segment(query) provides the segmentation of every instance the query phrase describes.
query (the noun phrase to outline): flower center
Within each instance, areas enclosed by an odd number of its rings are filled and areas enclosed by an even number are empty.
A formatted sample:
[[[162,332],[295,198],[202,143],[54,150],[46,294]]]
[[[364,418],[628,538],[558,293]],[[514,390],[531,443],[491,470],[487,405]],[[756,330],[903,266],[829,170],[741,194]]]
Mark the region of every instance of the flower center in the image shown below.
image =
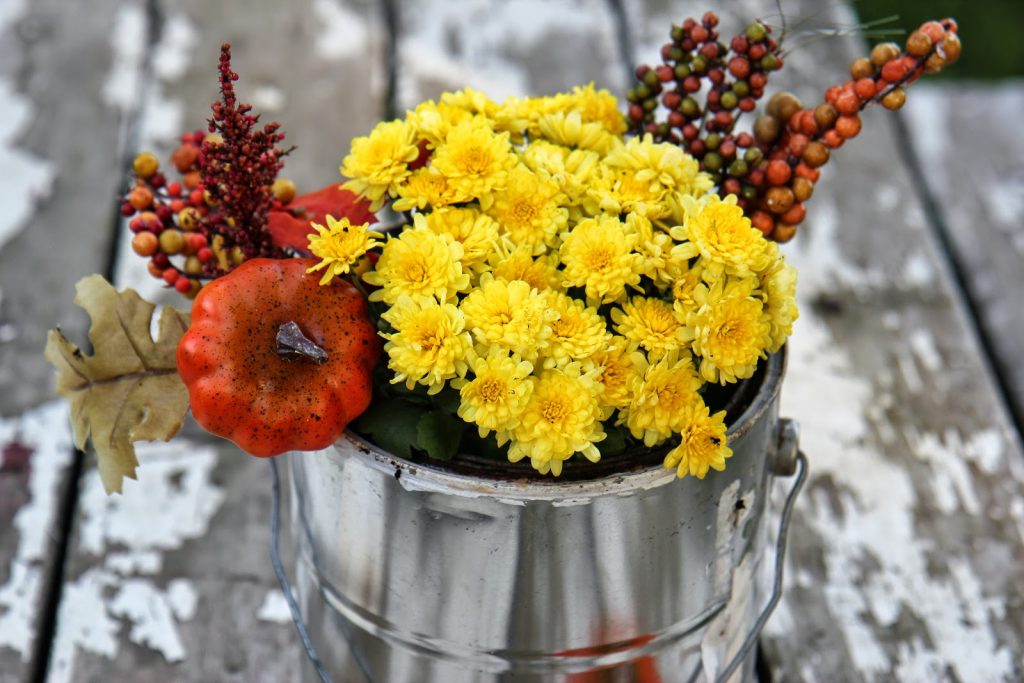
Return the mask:
[[[541,416],[548,423],[553,425],[563,420],[568,413],[568,409],[563,401],[553,400],[549,400],[544,402],[541,408]]]
[[[480,388],[480,394],[485,403],[495,404],[501,402],[507,393],[505,383],[499,379],[495,378],[490,378],[485,380]]]

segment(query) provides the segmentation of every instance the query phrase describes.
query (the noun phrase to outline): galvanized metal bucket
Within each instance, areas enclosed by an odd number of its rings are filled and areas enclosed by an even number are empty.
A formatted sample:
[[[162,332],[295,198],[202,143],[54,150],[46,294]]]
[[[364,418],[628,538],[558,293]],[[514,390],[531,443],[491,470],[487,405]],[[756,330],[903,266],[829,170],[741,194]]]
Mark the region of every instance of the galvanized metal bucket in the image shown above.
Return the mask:
[[[728,432],[734,454],[723,473],[711,472],[705,480],[681,480],[657,463],[588,480],[569,481],[488,477],[400,459],[349,433],[326,451],[289,455],[292,490],[292,528],[298,551],[296,571],[300,611],[323,666],[335,683],[479,683],[500,681],[577,683],[633,681],[666,683],[720,678],[729,660],[740,654],[732,680],[750,680],[754,658],[740,649],[758,627],[766,592],[755,579],[768,548],[764,514],[773,473],[792,473],[797,450],[792,425],[778,419],[778,397],[785,362],[779,353],[760,370],[745,408]],[[305,680],[322,680],[310,665]]]

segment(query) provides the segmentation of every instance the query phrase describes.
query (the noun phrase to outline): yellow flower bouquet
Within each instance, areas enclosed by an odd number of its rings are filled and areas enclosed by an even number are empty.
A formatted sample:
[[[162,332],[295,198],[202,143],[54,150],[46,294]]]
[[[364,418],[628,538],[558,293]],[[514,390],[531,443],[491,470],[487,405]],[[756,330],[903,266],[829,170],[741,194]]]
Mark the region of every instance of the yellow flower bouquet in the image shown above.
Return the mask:
[[[795,275],[774,243],[752,226],[733,196],[719,197],[710,175],[677,145],[654,141],[651,135],[623,137],[627,125],[612,94],[589,86],[553,96],[493,102],[481,93],[465,89],[419,105],[403,119],[379,124],[367,137],[356,139],[342,166],[346,188],[402,217],[362,281],[374,288],[368,297],[380,319],[389,381],[400,390],[382,388],[359,426],[394,452],[410,455],[395,422],[421,419],[448,406],[483,439],[491,438],[487,452],[502,450],[513,463],[527,458],[537,472],[559,476],[564,462],[578,455],[592,462],[627,449],[627,441],[649,448],[672,442],[664,463],[683,477],[723,469],[730,454],[723,409],[712,413],[701,396],[705,383],[727,385],[752,376],[759,360],[781,348],[796,318]],[[309,248],[327,274],[356,261],[369,245],[369,225],[353,226],[347,222],[319,228]],[[447,459],[458,451],[461,428],[452,421],[445,443],[410,444]]]

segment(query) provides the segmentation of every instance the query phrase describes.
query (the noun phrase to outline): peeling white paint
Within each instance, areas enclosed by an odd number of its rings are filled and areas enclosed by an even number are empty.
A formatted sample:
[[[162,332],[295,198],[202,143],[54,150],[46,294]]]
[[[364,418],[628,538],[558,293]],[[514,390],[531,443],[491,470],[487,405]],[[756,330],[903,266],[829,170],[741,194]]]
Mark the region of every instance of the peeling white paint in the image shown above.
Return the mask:
[[[292,622],[292,616],[283,592],[279,589],[272,589],[267,592],[261,605],[257,613],[257,618],[262,621],[277,623],[282,624],[287,624]]]
[[[15,91],[13,83],[7,79],[0,77],[0,130],[0,177],[3,181],[0,185],[0,205],[3,209],[0,213],[0,249],[18,233],[30,216],[36,203],[49,195],[56,174],[53,164],[18,147],[21,135],[32,117],[30,102]],[[3,17],[0,15],[0,33],[3,29]]]
[[[141,98],[142,86],[142,67],[146,42],[146,16],[141,5],[125,4],[118,9],[111,32],[112,40],[112,56],[110,70],[104,82],[102,93],[104,101],[107,105],[118,109],[124,114],[131,112],[138,104]]]
[[[79,501],[80,514],[78,550],[104,558],[104,566],[91,569],[65,585],[55,640],[52,682],[73,681],[75,651],[82,649],[112,658],[116,656],[122,623],[112,617],[120,617],[127,622],[129,640],[159,652],[169,662],[182,661],[187,655],[177,624],[195,618],[198,596],[190,581],[175,577],[164,587],[158,586],[152,577],[164,567],[162,551],[177,549],[189,540],[206,535],[211,519],[224,501],[224,491],[210,480],[218,459],[214,447],[179,438],[170,443],[136,443],[140,462],[139,481],[126,480],[122,495],[107,497],[95,468],[83,476]],[[99,627],[91,628],[94,619]]]
[[[889,434],[890,449],[908,448],[930,475],[931,492],[918,490],[903,457],[878,450],[875,420],[888,424],[878,387],[853,363],[808,302],[817,292],[853,291],[853,295],[884,283],[880,276],[846,261],[837,247],[815,243],[835,239],[832,209],[826,202],[825,221],[815,218],[803,244],[797,243],[788,256],[800,272],[801,316],[791,339],[788,374],[781,412],[802,421],[801,445],[811,458],[811,483],[798,503],[798,515],[826,545],[822,548],[824,599],[842,634],[857,677],[869,680],[904,672],[909,680],[939,679],[950,669],[959,680],[1001,680],[1011,678],[1014,664],[1007,649],[1000,646],[990,625],[1002,612],[971,570],[970,557],[944,555],[941,560],[949,572],[936,574],[932,563],[935,544],[918,531],[915,521],[922,497],[933,501],[938,513],[986,515],[974,488],[972,460],[983,460],[995,471],[1006,470],[1001,435],[985,431],[963,437],[953,430],[939,436],[907,427],[902,434]],[[930,333],[906,329],[908,324],[893,313],[886,322],[892,331],[906,330],[908,345],[896,356],[902,381],[910,391],[924,391],[923,370],[941,372],[944,361]],[[912,613],[922,627],[922,638],[896,647],[881,635],[908,612]],[[767,634],[780,639],[792,636],[781,628],[784,622],[799,619],[800,605],[789,605],[781,622],[769,621]],[[829,489],[814,487],[814,483],[832,481]]]
[[[109,615],[105,594],[116,581],[114,576],[99,567],[85,571],[77,580],[64,583],[57,620],[58,630],[53,643],[47,679],[47,683],[70,683],[74,680],[74,659],[78,649],[112,658],[118,653],[118,632],[122,626]]]
[[[18,545],[8,568],[9,578],[0,587],[0,647],[14,648],[27,662],[36,627],[35,617],[39,604],[42,579],[42,563],[46,559],[56,520],[60,479],[72,459],[73,447],[69,426],[67,405],[60,401],[51,401],[14,418],[0,419],[0,446],[16,441],[33,450],[29,460],[28,501],[14,514],[13,525],[18,535]]]
[[[316,40],[315,46],[320,56],[330,60],[340,60],[356,57],[365,52],[368,40],[368,32],[364,19],[350,10],[341,3],[330,0],[313,0],[313,11],[322,28]]]
[[[112,552],[107,555],[105,563],[107,568],[121,575],[142,574],[152,575],[158,573],[162,567],[162,557],[160,553],[153,551],[140,551],[138,552]]]
[[[904,263],[902,277],[904,285],[911,288],[926,288],[934,285],[935,275],[935,271],[930,262],[924,254],[920,252],[914,252],[907,257]]]
[[[174,609],[167,593],[156,588],[150,581],[141,579],[129,579],[121,582],[116,596],[108,603],[107,608],[111,615],[127,618],[130,622],[129,639],[135,643],[160,652],[168,662],[172,663],[185,660],[186,652],[177,628],[177,620],[182,618]],[[186,583],[187,598],[194,607],[195,595],[190,586]]]
[[[191,21],[184,14],[171,14],[163,24],[161,39],[154,51],[153,58],[153,69],[156,76],[163,81],[177,81],[185,76],[190,65],[192,53],[198,42],[198,35]]]

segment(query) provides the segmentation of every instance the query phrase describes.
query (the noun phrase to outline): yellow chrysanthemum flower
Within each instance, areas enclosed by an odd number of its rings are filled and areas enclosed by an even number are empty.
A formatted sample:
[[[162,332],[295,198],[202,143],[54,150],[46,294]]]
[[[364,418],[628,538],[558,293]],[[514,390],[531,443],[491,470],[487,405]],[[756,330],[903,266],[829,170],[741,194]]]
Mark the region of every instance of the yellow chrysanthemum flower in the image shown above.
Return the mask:
[[[428,299],[415,300],[402,294],[381,317],[392,325],[396,332],[383,335],[388,341],[385,347],[389,360],[388,366],[395,374],[391,383],[405,382],[407,388],[412,389],[417,383],[427,386],[429,395],[439,393],[447,380],[465,375],[468,368],[467,360],[472,349],[472,340],[465,328],[464,316],[455,305]]]
[[[468,197],[463,196],[450,186],[446,177],[428,167],[424,167],[412,172],[403,184],[399,185],[396,189],[398,197],[391,206],[395,212],[403,212],[415,209],[420,210],[443,207],[448,205],[467,201]]]
[[[684,425],[680,430],[681,443],[666,455],[663,465],[668,469],[676,469],[678,478],[685,478],[688,474],[703,480],[709,469],[723,471],[726,465],[725,460],[733,455],[726,438],[725,411],[720,411],[712,415],[702,400],[685,408],[680,420]]]
[[[666,192],[656,183],[640,179],[638,171],[612,167],[602,163],[591,179],[584,206],[590,214],[595,215],[599,212],[603,212],[616,215],[629,212],[636,213],[655,220],[663,218],[668,215],[669,208],[663,201]]]
[[[477,357],[470,363],[474,379],[457,379],[452,381],[452,386],[460,391],[461,402],[457,413],[464,421],[477,424],[480,437],[485,437],[492,431],[496,432],[499,446],[507,440],[509,431],[516,427],[532,393],[535,381],[531,375],[533,368],[531,364],[494,347],[487,357]]]
[[[568,211],[560,206],[561,193],[557,182],[539,177],[523,165],[519,165],[508,174],[506,189],[495,193],[494,202],[487,212],[500,223],[502,229],[515,245],[529,245],[536,254],[542,253],[547,245],[553,245],[557,235],[566,229]]]
[[[326,218],[327,226],[311,223],[317,233],[307,235],[310,252],[322,261],[306,270],[308,274],[325,268],[320,284],[325,286],[334,277],[348,273],[353,264],[370,249],[374,247],[381,237],[379,233],[368,231],[369,224],[352,225],[347,217],[337,220],[328,214]]]
[[[494,344],[532,363],[546,345],[551,333],[551,322],[556,314],[548,309],[545,299],[525,282],[518,280],[508,282],[494,278],[490,273],[483,273],[478,285],[460,303],[469,328],[477,341],[484,349]]]
[[[699,163],[678,146],[670,143],[656,143],[651,134],[646,134],[642,137],[632,137],[624,142],[615,138],[615,143],[603,161],[610,166],[636,171],[636,180],[642,183],[646,182],[654,184],[666,193],[680,193],[687,195],[699,196],[708,191],[713,185],[709,175],[699,170]]]
[[[508,131],[514,140],[521,142],[525,134],[532,138],[538,137],[540,133],[537,123],[542,116],[558,110],[558,105],[553,97],[538,97],[522,98],[510,96],[503,103],[494,117],[495,130]]]
[[[499,228],[495,220],[473,208],[463,208],[448,207],[438,209],[426,215],[418,214],[414,216],[415,227],[428,229],[440,235],[448,235],[462,246],[463,250],[461,260],[464,271],[477,271],[494,251],[499,239]]]
[[[609,133],[602,124],[597,122],[585,123],[579,111],[566,112],[557,112],[543,115],[538,122],[538,127],[542,136],[551,142],[571,148],[590,150],[604,154],[617,140],[616,136]]]
[[[611,408],[626,409],[632,401],[635,382],[639,381],[646,363],[642,354],[636,350],[636,345],[623,337],[615,335],[606,347],[597,351],[590,359],[597,369],[596,379],[603,385],[602,403]]]
[[[438,104],[432,101],[426,101],[418,105],[414,110],[407,112],[406,121],[416,132],[417,139],[425,140],[429,148],[435,148],[443,142],[451,128],[465,122],[473,121],[477,117],[471,112],[463,108],[442,103]]]
[[[390,238],[383,248],[381,256],[375,268],[363,276],[365,282],[381,288],[370,294],[369,299],[393,304],[403,293],[415,299],[435,298],[439,301],[447,301],[470,286],[470,276],[462,270],[463,246],[450,237],[438,234],[426,228],[404,230],[397,238]]]
[[[701,384],[688,354],[670,353],[645,368],[640,381],[634,384],[633,396],[623,420],[635,438],[640,439],[649,447],[659,444],[686,425],[683,421],[687,408],[702,400],[697,392]]]
[[[492,200],[492,192],[505,188],[509,171],[516,166],[517,159],[511,148],[508,133],[495,133],[479,118],[451,127],[442,145],[437,147],[431,160],[432,168],[444,175],[452,188],[466,196],[477,198],[483,208],[489,207]]]
[[[473,114],[482,116],[488,119],[493,119],[497,114],[500,108],[498,104],[489,99],[484,93],[471,88],[464,88],[458,91],[442,93],[441,104],[459,108],[467,111]]]
[[[615,217],[604,215],[582,220],[568,233],[564,235],[560,253],[561,262],[565,265],[563,285],[585,287],[587,298],[594,301],[607,302],[617,301],[625,296],[625,286],[638,286],[643,257],[633,251],[639,239],[637,235],[628,231],[625,225]]]
[[[556,291],[547,291],[543,293],[550,309],[558,314],[558,318],[551,322],[552,333],[543,354],[545,358],[544,367],[587,359],[599,350],[607,347],[610,337],[603,318],[594,307],[585,307],[583,302]]]
[[[672,305],[660,299],[637,296],[624,303],[621,308],[612,309],[611,314],[617,332],[646,350],[652,359],[679,350],[688,340],[685,327],[676,317]]]
[[[588,150],[574,150],[543,140],[534,140],[522,152],[521,159],[526,166],[542,177],[551,179],[558,184],[568,203],[574,205],[583,201],[590,186],[594,174],[599,167],[600,156],[595,152]]]
[[[760,281],[763,306],[770,325],[770,343],[766,350],[769,354],[778,351],[792,333],[793,325],[799,315],[796,299],[796,287],[797,277],[796,270],[787,264],[780,256],[773,265],[761,275]]]
[[[368,136],[356,138],[352,142],[350,153],[346,156],[340,169],[342,175],[350,178],[342,187],[371,200],[371,210],[376,211],[385,203],[387,194],[405,180],[410,172],[407,165],[418,158],[419,150],[416,141],[414,128],[403,121],[380,122]]]
[[[605,438],[601,423],[600,388],[591,375],[582,373],[578,364],[571,364],[566,367],[546,370],[539,377],[518,425],[511,433],[512,440],[508,452],[509,460],[514,463],[528,456],[534,468],[544,474],[560,475],[563,462],[579,452],[592,462],[600,460],[600,453],[595,444]]]
[[[606,131],[616,136],[624,133],[627,129],[626,121],[619,109],[619,103],[615,96],[605,89],[597,90],[592,82],[584,86],[574,86],[572,93],[563,96],[568,100],[568,107],[579,112],[585,122],[593,122],[600,123]]]
[[[720,281],[709,287],[698,287],[694,295],[704,302],[700,308],[687,317],[686,323],[693,336],[692,350],[700,359],[700,374],[706,381],[725,384],[749,377],[754,373],[758,360],[764,357],[771,344],[771,325],[760,298],[753,293],[757,283],[756,277],[734,280],[725,285]]]
[[[672,280],[673,307],[678,320],[685,321],[689,315],[699,309],[705,299],[698,294],[698,288],[707,288],[705,277],[712,277],[704,270],[703,261],[699,261],[691,267],[685,261],[681,264],[672,264],[680,266],[674,273]]]
[[[500,242],[496,251],[492,253],[488,260],[493,277],[507,281],[521,280],[540,292],[547,290],[561,291],[561,275],[558,269],[558,253],[553,251],[534,257],[532,248],[528,245],[511,245],[506,237]]]
[[[659,288],[663,290],[670,286],[673,281],[673,273],[671,253],[674,244],[669,234],[660,230],[656,230],[647,216],[631,212],[626,219],[627,230],[634,232],[638,237],[636,251],[642,256],[641,269],[641,274],[651,279]]]
[[[732,195],[723,200],[714,195],[710,195],[701,202],[687,201],[688,214],[684,225],[672,228],[671,233],[675,240],[687,240],[700,255],[709,261],[708,267],[741,277],[765,271],[773,262],[772,242],[766,240],[761,232],[752,226]]]

